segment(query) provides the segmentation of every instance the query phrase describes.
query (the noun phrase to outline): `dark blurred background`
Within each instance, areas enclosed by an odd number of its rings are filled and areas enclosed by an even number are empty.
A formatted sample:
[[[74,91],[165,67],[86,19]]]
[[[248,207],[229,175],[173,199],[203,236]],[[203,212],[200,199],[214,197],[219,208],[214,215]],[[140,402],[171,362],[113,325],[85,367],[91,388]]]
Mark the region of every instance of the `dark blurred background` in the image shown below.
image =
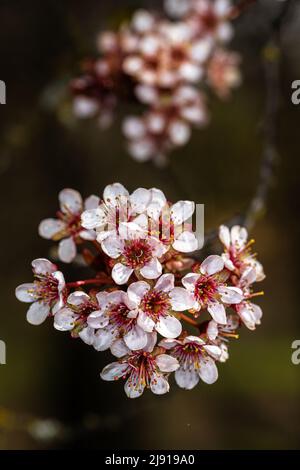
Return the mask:
[[[254,332],[243,329],[240,341],[231,344],[229,361],[219,367],[220,377],[214,386],[203,384],[188,392],[172,386],[168,396],[158,397],[148,392],[139,400],[128,400],[120,384],[104,383],[99,378],[99,370],[112,359],[110,353],[98,353],[82,343],[54,330],[50,321],[36,328],[25,322],[26,305],[15,301],[14,290],[16,285],[31,280],[30,261],[35,258],[49,255],[50,243],[38,237],[37,226],[41,219],[53,216],[57,208],[57,193],[64,187],[74,187],[84,195],[102,192],[105,185],[118,180],[132,190],[141,186],[162,188],[170,200],[189,198],[205,204],[206,230],[212,228],[246,207],[257,185],[262,144],[260,126],[265,96],[261,49],[268,34],[268,26],[280,2],[276,0],[260,1],[236,21],[236,33],[232,48],[242,54],[243,83],[227,104],[211,98],[212,124],[204,131],[195,132],[189,145],[173,153],[169,167],[162,170],[150,164],[137,164],[126,153],[120,131],[121,115],[110,130],[101,132],[94,123],[69,122],[64,105],[65,87],[69,78],[78,72],[78,63],[85,56],[95,53],[95,37],[100,30],[115,26],[138,7],[162,7],[162,1],[102,1],[0,0],[0,78],[7,84],[7,104],[0,107],[1,293],[0,338],[7,343],[7,364],[0,366],[0,448],[110,448],[183,449],[298,448],[300,439],[300,367],[291,363],[291,341],[300,339],[299,284],[299,177],[300,165],[298,141],[300,108],[291,104],[291,82],[300,78],[300,4],[295,1],[284,27],[281,87],[281,106],[278,136],[280,155],[266,213],[253,230],[257,249],[267,275],[263,285],[265,296],[258,300],[264,311],[263,324]],[[63,270],[70,280],[80,276],[80,269],[63,266]]]

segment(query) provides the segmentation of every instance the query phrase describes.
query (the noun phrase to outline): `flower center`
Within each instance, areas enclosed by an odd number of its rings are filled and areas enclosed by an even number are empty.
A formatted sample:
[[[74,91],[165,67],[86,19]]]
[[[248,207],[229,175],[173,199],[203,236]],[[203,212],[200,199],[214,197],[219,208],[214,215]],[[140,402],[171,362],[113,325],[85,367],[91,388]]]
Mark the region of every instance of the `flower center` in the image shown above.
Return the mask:
[[[152,259],[152,253],[153,249],[146,240],[133,240],[127,241],[124,249],[123,256],[124,256],[126,265],[134,269],[141,268]]]
[[[200,368],[200,359],[205,353],[201,346],[196,343],[191,342],[186,344],[179,344],[175,346],[172,352],[172,356],[174,356],[178,361],[183,368],[191,370]]]
[[[119,304],[115,304],[108,308],[108,312],[110,319],[110,323],[116,327],[122,335],[126,334],[130,329],[132,324],[135,320],[134,318],[128,318],[128,314],[130,310],[128,308],[125,304],[121,303]]]
[[[145,387],[149,387],[151,382],[155,376],[156,364],[154,357],[148,352],[137,352],[132,354],[128,360],[128,364],[131,369],[130,377],[128,379],[130,387],[135,388]]]
[[[51,275],[36,275],[36,279],[34,282],[36,287],[35,292],[37,299],[41,299],[45,302],[50,304],[55,301],[59,299],[58,284],[58,280]]]
[[[169,312],[171,308],[171,304],[167,293],[160,291],[152,290],[144,296],[141,305],[142,310],[154,321],[158,321],[161,317],[165,317]]]
[[[195,285],[195,289],[194,294],[196,298],[196,300],[200,302],[202,306],[206,305],[211,301],[212,301],[216,298],[218,294],[217,290],[218,284],[216,280],[213,277],[209,276],[201,275],[199,279],[197,281]]]

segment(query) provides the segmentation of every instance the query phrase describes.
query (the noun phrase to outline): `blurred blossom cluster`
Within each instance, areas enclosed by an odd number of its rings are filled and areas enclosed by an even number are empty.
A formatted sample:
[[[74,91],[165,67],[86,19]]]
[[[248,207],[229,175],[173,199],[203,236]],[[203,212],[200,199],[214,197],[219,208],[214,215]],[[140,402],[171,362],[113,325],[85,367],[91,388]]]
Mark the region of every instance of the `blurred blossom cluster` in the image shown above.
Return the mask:
[[[165,4],[166,16],[139,9],[133,16],[130,22],[121,25],[117,32],[103,32],[98,39],[99,58],[83,62],[83,74],[72,81],[71,88],[74,97],[73,108],[75,115],[81,118],[96,118],[103,129],[111,123],[118,103],[130,100],[141,104],[142,114],[128,116],[124,119],[122,127],[130,155],[138,161],[143,162],[152,159],[158,164],[165,162],[168,154],[174,149],[184,145],[189,141],[192,128],[202,128],[209,123],[206,95],[210,89],[221,99],[228,98],[232,89],[240,84],[239,55],[229,50],[227,46],[233,35],[233,29],[230,22],[234,10],[229,0],[166,0]]]
[[[56,217],[43,220],[38,229],[42,237],[59,242],[58,256],[62,262],[72,262],[80,255],[85,261],[88,272],[94,270],[93,277],[67,282],[63,273],[55,264],[44,258],[35,259],[32,263],[34,281],[17,287],[16,296],[20,301],[31,303],[27,312],[27,322],[38,326],[50,317],[56,330],[70,332],[72,338],[79,338],[97,351],[110,350],[116,359],[101,371],[101,378],[106,381],[125,380],[125,392],[129,398],[139,397],[147,387],[155,394],[168,393],[170,374],[174,372],[176,384],[183,389],[193,389],[200,379],[210,385],[218,379],[217,363],[228,360],[228,342],[230,338],[238,338],[237,330],[243,325],[252,331],[261,323],[262,311],[253,300],[259,294],[253,287],[265,278],[262,266],[251,251],[253,240],[249,240],[246,229],[239,226],[231,227],[221,226],[218,232],[224,253],[210,255],[199,262],[198,242],[192,228],[192,219],[196,205],[191,201],[169,202],[161,190],[140,188],[130,194],[122,184],[115,183],[105,187],[102,198],[92,195],[84,201],[79,193],[72,189],[64,189],[59,195],[60,207]]]

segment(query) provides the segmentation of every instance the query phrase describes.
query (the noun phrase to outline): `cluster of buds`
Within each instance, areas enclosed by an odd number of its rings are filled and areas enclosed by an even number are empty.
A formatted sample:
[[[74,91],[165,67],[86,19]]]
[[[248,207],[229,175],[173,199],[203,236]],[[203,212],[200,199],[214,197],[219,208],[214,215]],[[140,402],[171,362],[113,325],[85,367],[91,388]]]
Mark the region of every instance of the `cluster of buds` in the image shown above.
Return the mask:
[[[238,337],[236,331],[244,324],[252,331],[261,322],[262,310],[251,300],[258,294],[253,289],[254,284],[264,279],[263,268],[251,251],[253,240],[247,241],[247,230],[239,226],[228,228],[221,225],[219,233],[225,251],[221,255],[213,254],[198,262],[199,241],[193,230],[192,218],[196,205],[191,201],[179,201],[172,205],[159,189],[138,188],[131,194],[118,182],[106,187],[101,198],[93,195],[84,201],[76,190],[64,189],[59,195],[60,208],[55,218],[43,220],[38,229],[42,237],[59,242],[58,256],[62,262],[70,262],[79,258],[85,261],[87,268],[96,272],[92,278],[66,282],[63,273],[49,260],[42,258],[32,261],[34,281],[17,287],[16,296],[20,301],[31,303],[27,315],[28,322],[37,326],[52,317],[55,330],[70,332],[72,338],[79,338],[98,351],[110,350],[117,360],[104,367],[100,375],[103,380],[126,379],[125,392],[131,399],[140,396],[146,387],[156,394],[165,394],[169,389],[169,377],[173,371],[179,388],[191,389],[201,380],[211,385],[218,378],[217,363],[228,359],[228,339]]]
[[[227,45],[233,35],[233,29],[230,22],[235,11],[229,0],[166,0],[165,5],[167,15],[163,16],[143,10],[138,10],[129,22],[123,24],[117,32],[103,32],[98,39],[99,58],[84,62],[82,76],[72,81],[71,88],[74,96],[73,107],[76,116],[84,118],[96,117],[102,126],[107,125],[112,121],[113,114],[118,102],[131,99],[141,104],[143,114],[136,116],[127,116],[124,120],[122,128],[127,141],[128,150],[132,157],[138,161],[146,161],[152,159],[158,163],[166,162],[166,157],[173,149],[185,145],[191,137],[191,128],[201,128],[209,122],[209,115],[206,104],[206,90],[211,89],[222,99],[228,98],[232,89],[240,84],[239,55],[228,50]]]

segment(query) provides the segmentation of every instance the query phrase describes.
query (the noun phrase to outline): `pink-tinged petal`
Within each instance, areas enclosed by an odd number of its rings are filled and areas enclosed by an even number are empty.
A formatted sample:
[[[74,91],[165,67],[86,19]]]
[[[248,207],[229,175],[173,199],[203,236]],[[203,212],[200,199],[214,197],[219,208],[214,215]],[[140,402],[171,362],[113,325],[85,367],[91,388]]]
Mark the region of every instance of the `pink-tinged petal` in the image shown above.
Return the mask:
[[[73,292],[69,295],[67,300],[68,304],[74,305],[75,307],[79,307],[79,305],[81,305],[90,300],[90,296],[86,294],[86,293],[80,290]]]
[[[146,346],[142,349],[147,352],[152,352],[157,342],[157,335],[156,331],[154,331],[150,333],[147,333],[147,341]]]
[[[62,220],[51,218],[47,218],[49,219],[45,219],[39,224],[38,231],[39,235],[44,238],[47,239],[51,239],[56,233],[60,232],[66,228],[66,226],[65,222],[61,221]]]
[[[213,359],[212,359],[208,357],[204,360],[201,360],[200,370],[199,371],[199,375],[202,380],[203,381],[208,384],[213,384],[218,378],[218,370]]]
[[[130,199],[131,209],[132,207],[133,212],[140,214],[146,211],[147,206],[149,203],[151,199],[151,195],[150,191],[144,188],[138,188],[131,194]]]
[[[235,269],[235,267],[233,263],[229,258],[228,254],[226,253],[224,253],[221,255],[224,262],[224,264],[225,268],[229,270],[230,271],[234,271]]]
[[[147,335],[145,331],[143,329],[136,325],[125,335],[124,336],[124,341],[127,347],[132,350],[137,350],[142,349],[146,346],[147,342]]]
[[[127,294],[124,292],[120,290],[116,291],[115,291],[108,293],[106,298],[107,304],[118,304],[122,303],[126,304],[127,300]],[[104,304],[100,303],[100,296],[99,298],[97,294],[98,301],[101,308],[104,308]]]
[[[156,21],[154,16],[151,13],[144,9],[138,9],[134,14],[132,18],[131,26],[133,27],[135,31],[140,33],[145,34],[145,32],[151,32],[154,26]]]
[[[150,290],[150,286],[147,282],[143,281],[139,281],[131,284],[130,285],[127,290],[127,294],[132,306],[131,308],[135,308],[139,306],[141,301],[145,294]]]
[[[103,227],[107,222],[107,216],[105,211],[102,206],[97,207],[97,208],[84,211],[81,215],[81,226],[89,230],[95,229],[101,227]]]
[[[200,270],[202,274],[208,275],[212,275],[217,273],[223,270],[224,268],[224,262],[221,256],[215,255],[210,255],[203,261],[200,267]]]
[[[157,219],[159,216],[164,206],[166,205],[167,201],[165,196],[163,192],[160,190],[156,188],[152,188],[148,191],[150,191],[151,197],[151,201],[147,208],[147,214],[151,217],[155,219]]]
[[[172,339],[165,338],[161,340],[158,345],[159,346],[163,348],[168,350],[174,348],[177,344],[178,346],[179,340],[173,339]]]
[[[218,334],[218,324],[213,320],[212,320],[208,323],[207,332],[206,330],[208,338],[213,341],[214,340],[217,338]]]
[[[58,255],[61,261],[65,262],[66,263],[70,263],[75,257],[77,252],[76,245],[72,237],[70,237],[60,241],[58,249]]]
[[[36,300],[35,295],[35,284],[33,283],[25,283],[18,286],[15,291],[15,295],[18,300],[22,302],[31,303]]]
[[[195,371],[195,370],[186,369],[182,367],[179,368],[179,369],[175,371],[175,380],[178,386],[184,389],[189,390],[193,389],[198,383],[199,381],[199,376]]]
[[[207,309],[210,314],[215,321],[220,324],[225,324],[227,323],[225,307],[221,303],[217,302],[210,302],[208,305]]]
[[[96,239],[96,234],[94,230],[89,230],[83,229],[85,230],[81,230],[79,233],[80,238],[84,240],[92,241]]]
[[[218,291],[221,296],[221,301],[229,305],[233,304],[237,304],[241,302],[243,299],[243,293],[240,288],[234,287],[228,287],[222,286],[218,288]]]
[[[161,395],[166,393],[169,392],[170,387],[168,382],[166,378],[157,374],[155,374],[155,375],[152,379],[150,384],[150,388],[153,393],[157,395]]]
[[[113,381],[119,379],[125,375],[128,367],[127,364],[122,364],[118,362],[114,362],[104,367],[104,368],[100,374],[100,376],[103,380],[108,381]]]
[[[154,328],[155,324],[155,323],[145,312],[141,311],[140,311],[139,315],[138,313],[137,324],[146,332],[152,332]]]
[[[57,266],[48,260],[43,258],[39,258],[32,261],[32,263],[31,263],[34,273],[39,274],[45,275],[46,274],[50,274],[56,271],[57,270]]]
[[[65,288],[65,281],[63,273],[60,271],[56,271],[52,273],[52,277],[58,281],[58,291],[60,295],[62,292]]]
[[[161,372],[173,372],[179,368],[179,363],[177,359],[169,355],[165,354],[161,354],[156,357],[156,363]]]
[[[222,353],[221,348],[215,345],[204,345],[203,348],[213,359],[218,360],[220,359]]]
[[[205,344],[203,340],[199,337],[198,336],[188,335],[190,336],[186,336],[183,341],[183,344],[187,344],[192,342],[194,343],[198,343],[196,344],[201,345]]]
[[[117,206],[120,200],[125,200],[125,198],[129,197],[129,194],[127,190],[122,184],[118,183],[114,183],[114,184],[106,186],[104,190],[103,197],[105,203],[113,206]]]
[[[171,218],[175,225],[180,225],[187,220],[192,217],[193,214],[195,210],[195,203],[191,201],[179,201],[171,207]]]
[[[223,343],[221,343],[220,347],[222,352],[221,355],[219,359],[219,361],[223,363],[227,361],[229,357],[228,347]]]
[[[257,305],[253,304],[250,302],[243,302],[238,308],[238,313],[240,317],[248,329],[253,330],[255,329],[256,325],[256,324],[260,324],[260,320],[262,315],[262,311],[261,310]]]
[[[181,334],[182,330],[182,325],[180,321],[176,318],[174,316],[168,315],[168,316],[161,318],[158,323],[157,321],[156,328],[157,332],[161,334],[163,337],[168,338],[175,338],[179,336]]]
[[[101,291],[97,293],[96,296],[99,307],[101,310],[105,309],[108,302],[108,299],[109,293],[105,291]],[[115,291],[118,292],[120,291]]]
[[[126,382],[124,386],[125,394],[126,392],[127,397],[132,399],[140,397],[143,394],[145,386],[144,386],[141,384],[138,385],[134,383],[133,384],[130,378],[129,378]]]
[[[256,270],[253,266],[248,266],[243,272],[240,279],[240,284],[244,286],[248,286],[255,282],[257,277]]]
[[[231,239],[230,232],[228,227],[224,225],[221,225],[219,228],[219,238],[223,245],[227,248],[229,248],[231,243]]]
[[[186,289],[182,287],[176,287],[170,292],[169,296],[171,301],[172,309],[175,311],[183,311],[188,310],[194,308],[195,304],[195,300],[194,297],[191,292],[190,292]]]
[[[174,120],[169,126],[168,130],[168,134],[171,141],[175,146],[180,146],[184,145],[189,141],[191,134],[191,130],[189,125],[185,122],[181,120]]]
[[[94,329],[89,327],[85,327],[80,331],[78,335],[85,344],[89,345],[93,345],[94,340],[95,336]]]
[[[121,285],[127,283],[128,280],[133,272],[133,269],[130,268],[120,263],[117,263],[113,268],[111,273],[113,280],[117,283],[115,284]]]
[[[251,303],[251,306],[253,310],[253,312],[255,319],[256,324],[259,325],[261,323],[261,319],[263,315],[263,313],[261,307],[255,304]]]
[[[49,315],[50,309],[49,305],[41,301],[37,301],[37,302],[32,303],[27,312],[27,313],[26,317],[29,324],[37,326],[43,323]]]
[[[175,279],[173,274],[169,273],[165,274],[163,274],[157,281],[155,285],[154,290],[158,291],[167,292],[165,293],[172,291],[170,290],[174,289],[174,281]]]
[[[197,62],[199,63],[203,63],[208,57],[211,52],[212,48],[214,42],[211,37],[207,37],[209,38],[202,38],[199,40],[194,42],[191,48],[190,54],[192,59]]]
[[[95,195],[92,195],[85,199],[84,204],[84,209],[87,210],[95,209],[99,206],[100,200],[100,198],[99,197]]]
[[[76,320],[80,317],[69,308],[63,308],[56,313],[54,317],[54,328],[58,330],[59,331],[70,331],[74,328]]]
[[[239,249],[244,248],[248,238],[248,234],[246,229],[237,225],[232,227],[231,232],[231,241],[234,246]]]
[[[147,263],[144,267],[140,269],[140,272],[143,277],[147,279],[155,279],[159,277],[162,273],[162,267],[160,263],[157,258],[153,258],[150,262]]]
[[[104,329],[99,329],[94,335],[93,339],[93,343],[92,343],[95,350],[100,351],[104,351],[110,348],[115,338],[115,337],[110,330]]]
[[[89,327],[97,329],[99,328],[103,328],[107,326],[109,322],[109,318],[108,314],[105,313],[107,312],[99,311],[100,310],[92,312],[87,319],[87,323]]]
[[[111,352],[115,357],[120,358],[130,354],[131,350],[127,347],[123,339],[119,339],[115,341],[114,341],[111,346],[110,348]]]
[[[262,264],[258,261],[253,259],[252,264],[256,271],[256,282],[259,282],[264,280],[266,276],[264,272]]]
[[[79,192],[73,189],[68,188],[63,190],[59,193],[59,197],[60,207],[62,211],[62,212],[75,214],[81,212],[83,207],[83,203],[82,198]]]
[[[143,119],[135,116],[129,116],[124,119],[122,126],[122,130],[125,137],[130,140],[139,140],[143,138],[146,134],[146,129],[145,124]]]
[[[184,253],[189,253],[197,250],[198,248],[198,242],[196,237],[193,232],[184,231],[177,237],[173,244],[173,248],[178,251]]]
[[[124,244],[122,240],[118,237],[114,235],[113,235],[109,237],[102,241],[101,245],[102,249],[109,257],[114,259],[118,258],[121,254],[124,247]]]
[[[183,285],[189,292],[193,292],[195,287],[196,282],[197,282],[200,276],[199,274],[193,273],[189,273],[183,277],[182,282]]]

